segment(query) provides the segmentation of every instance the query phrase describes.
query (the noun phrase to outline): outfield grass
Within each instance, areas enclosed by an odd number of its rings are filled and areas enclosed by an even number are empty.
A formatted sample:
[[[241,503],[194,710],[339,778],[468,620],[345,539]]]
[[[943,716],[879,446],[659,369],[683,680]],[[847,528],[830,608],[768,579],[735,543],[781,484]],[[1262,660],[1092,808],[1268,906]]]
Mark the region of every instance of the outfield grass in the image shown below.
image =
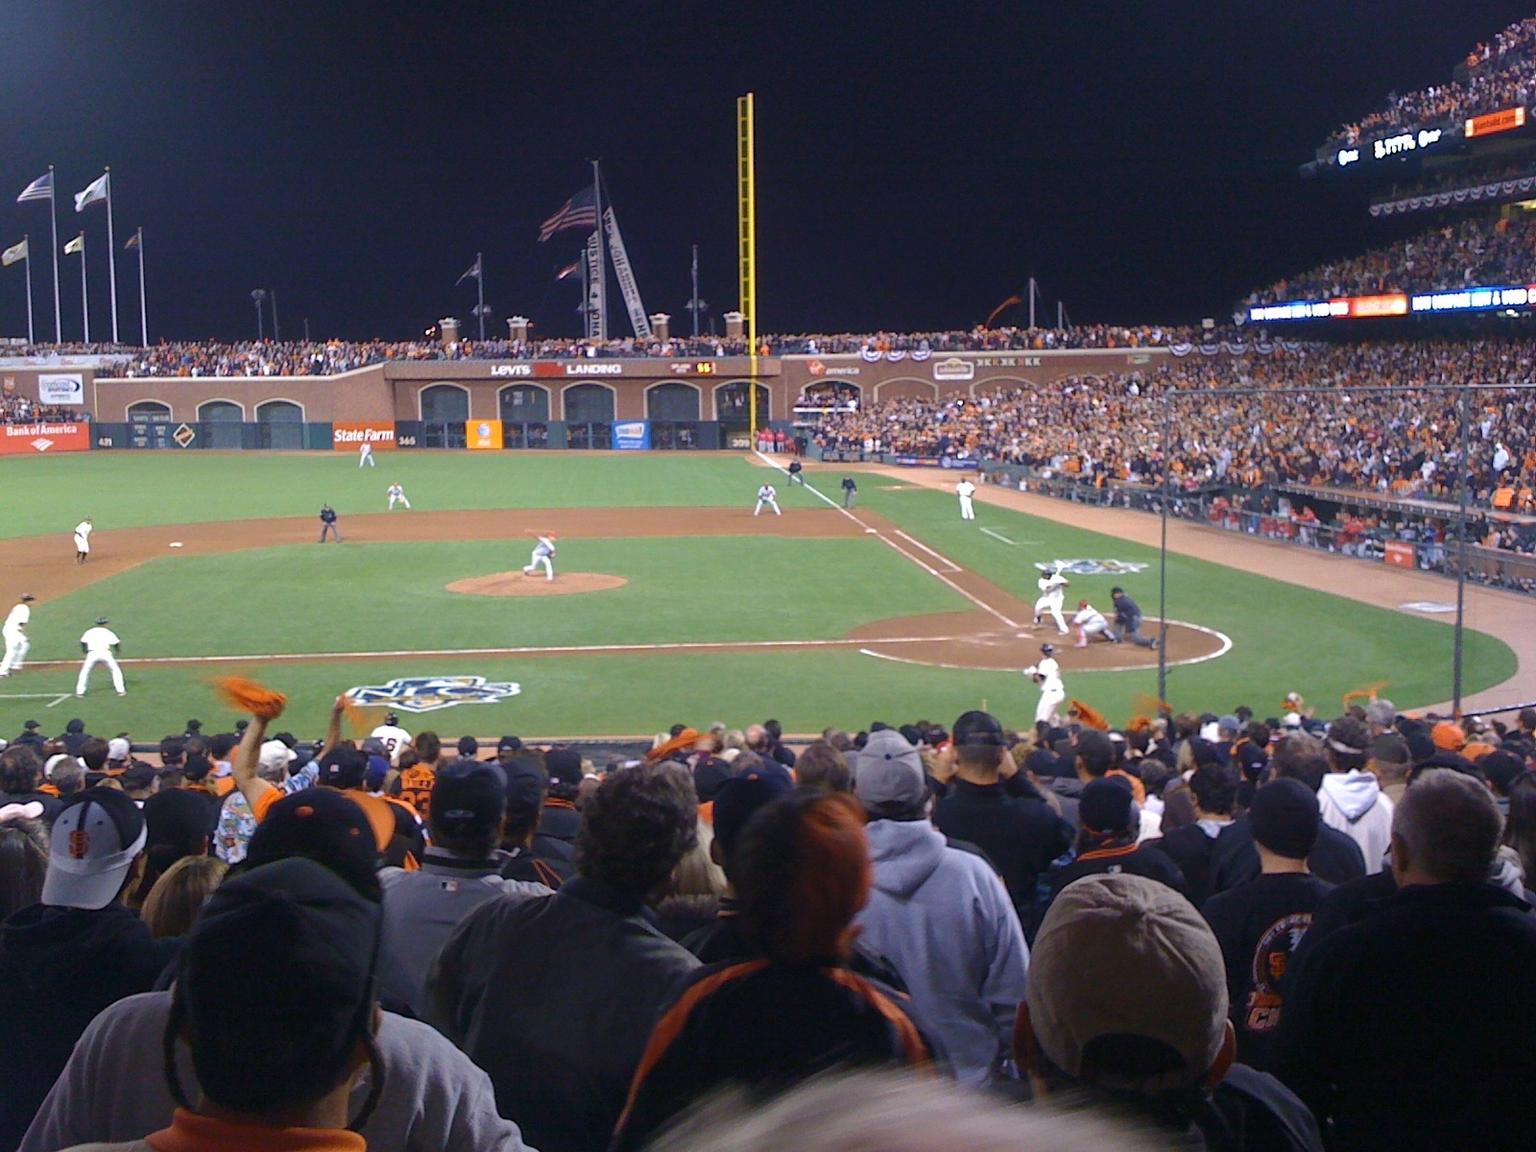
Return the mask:
[[[484,599],[446,593],[449,580],[519,567],[526,547],[502,541],[278,548],[218,556],[168,557],[40,607],[35,618],[33,659],[73,658],[82,621],[109,614],[126,642],[126,656],[353,651],[836,637],[875,619],[966,608],[950,589],[873,541],[732,538],[562,540],[562,569],[616,573],[631,581],[623,589],[570,598]],[[290,726],[315,734],[335,692],[410,675],[473,674],[519,682],[523,693],[512,700],[413,717],[407,725],[455,733],[640,733],[678,722],[738,724],[774,715],[793,731],[927,717],[944,721],[984,700],[1012,724],[1028,724],[1036,689],[1018,674],[929,669],[871,659],[851,650],[748,654],[573,655],[531,658],[437,657],[236,665],[292,695]],[[1,535],[65,531],[88,510],[102,527],[312,513],[322,499],[346,512],[382,510],[384,486],[400,478],[418,508],[748,505],[765,473],[736,456],[401,453],[362,473],[351,455],[99,453],[88,456],[0,461]],[[1169,701],[1178,709],[1224,711],[1246,702],[1261,716],[1276,713],[1285,691],[1300,690],[1326,714],[1346,691],[1380,680],[1403,708],[1449,697],[1452,629],[1440,621],[1382,609],[1173,555],[1169,560],[1169,615],[1230,634],[1234,650],[1215,662],[1170,670]],[[960,522],[953,497],[925,489],[884,490],[885,480],[860,478],[860,501],[936,550],[1026,599],[1034,598],[1037,560],[1087,558],[1145,562],[1138,575],[1074,578],[1068,600],[1085,595],[1107,608],[1109,586],[1122,583],[1151,615],[1158,609],[1156,551],[986,505],[975,523]],[[53,729],[77,713],[94,729],[153,738],[195,716],[223,726],[206,681],[215,669],[129,666],[130,696],[119,701],[101,677],[85,702],[0,699],[0,736],[34,716]],[[1156,690],[1155,672],[1074,674],[1068,654],[1067,690],[1122,720]],[[1465,692],[1481,690],[1514,674],[1514,654],[1495,637],[1467,632]],[[74,668],[39,669],[7,684],[8,692],[71,692]],[[826,506],[777,477],[782,499],[792,506]],[[836,470],[814,468],[814,479],[835,497]],[[1016,542],[1008,545],[979,531],[985,525]]]

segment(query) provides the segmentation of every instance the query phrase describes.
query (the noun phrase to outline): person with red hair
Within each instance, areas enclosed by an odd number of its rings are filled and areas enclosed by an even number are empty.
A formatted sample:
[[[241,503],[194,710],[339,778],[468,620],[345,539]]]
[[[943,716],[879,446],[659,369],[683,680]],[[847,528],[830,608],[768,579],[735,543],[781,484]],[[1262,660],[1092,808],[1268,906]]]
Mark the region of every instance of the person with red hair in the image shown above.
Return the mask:
[[[675,1116],[722,1085],[735,1083],[762,1099],[829,1069],[850,1066],[920,1066],[930,1063],[929,1046],[908,1016],[897,993],[848,969],[857,915],[869,897],[872,869],[862,807],[851,794],[799,791],[760,808],[744,829],[731,856],[740,930],[753,949],[753,958],[706,967],[693,974],[654,1030],[635,1075],[611,1149],[639,1149]]]

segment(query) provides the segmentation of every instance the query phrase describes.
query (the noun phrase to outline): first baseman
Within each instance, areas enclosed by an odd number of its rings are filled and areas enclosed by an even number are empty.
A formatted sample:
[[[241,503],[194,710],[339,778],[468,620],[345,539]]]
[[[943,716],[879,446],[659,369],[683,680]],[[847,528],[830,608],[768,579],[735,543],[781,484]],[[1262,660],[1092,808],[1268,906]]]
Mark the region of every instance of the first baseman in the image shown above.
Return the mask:
[[[1065,691],[1059,664],[1054,658],[1055,646],[1047,643],[1041,646],[1042,660],[1024,670],[1024,674],[1035,680],[1040,686],[1041,692],[1035,715],[1035,723],[1054,723],[1057,709],[1065,699]]]
[[[536,534],[537,541],[532,553],[530,563],[522,569],[524,574],[534,574],[542,564],[548,580],[553,582],[554,576],[551,559],[557,554],[556,535],[551,534]]]
[[[0,676],[7,676],[13,671],[21,671],[30,645],[27,632],[31,614],[30,604],[35,598],[30,594],[23,594],[7,615],[0,633],[4,640],[5,651],[3,659],[0,663]]]
[[[85,517],[75,528],[73,533],[77,565],[85,562],[90,551],[90,536],[93,530],[93,523],[91,517]]]
[[[387,490],[388,504],[388,510],[392,511],[398,502],[403,505],[405,509],[409,510],[411,505],[401,484],[396,482],[391,484]]]
[[[772,508],[775,515],[782,515],[776,499],[776,489],[770,484],[764,483],[758,490],[754,516],[760,513],[765,504]]]
[[[1036,625],[1042,623],[1042,614],[1049,613],[1057,625],[1059,633],[1065,635],[1069,632],[1062,613],[1064,598],[1064,590],[1070,583],[1061,573],[1060,569],[1053,566],[1045,569],[1036,582],[1041,593],[1034,605],[1034,621]]]
[[[97,664],[105,664],[109,669],[117,695],[125,696],[125,687],[121,669],[113,652],[121,643],[119,637],[107,627],[108,621],[107,617],[99,617],[95,625],[83,634],[80,641],[85,658],[77,680],[75,695],[79,697],[85,694],[89,674]]]

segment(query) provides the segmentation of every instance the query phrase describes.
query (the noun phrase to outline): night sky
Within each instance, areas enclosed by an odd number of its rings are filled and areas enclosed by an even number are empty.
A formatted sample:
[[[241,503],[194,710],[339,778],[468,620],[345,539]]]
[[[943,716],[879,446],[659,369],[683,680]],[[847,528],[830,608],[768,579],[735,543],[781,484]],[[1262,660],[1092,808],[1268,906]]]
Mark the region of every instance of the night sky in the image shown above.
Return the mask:
[[[1232,302],[1255,285],[1397,236],[1414,225],[1369,219],[1361,180],[1301,180],[1296,171],[1335,126],[1379,105],[1388,91],[1445,81],[1468,48],[1536,7],[1516,2],[1191,3],[916,5],[798,3],[547,4],[6,2],[0,42],[0,245],[32,235],[39,335],[52,335],[46,206],[13,200],[50,162],[59,169],[61,245],[83,222],[88,233],[93,336],[108,333],[104,210],[75,215],[69,195],[112,166],[118,244],[145,227],[152,339],[254,336],[253,287],[276,288],[284,336],[320,336],[411,338],[443,314],[469,322],[475,286],[453,283],[484,249],[487,299],[497,316],[532,315],[544,335],[576,335],[578,289],[553,277],[579,250],[577,231],[538,245],[537,226],[588,178],[587,159],[601,156],[647,310],[672,312],[675,331],[686,329],[690,243],[700,244],[702,294],[720,313],[735,305],[735,96],[754,89],[758,113],[760,329],[787,332],[971,327],[1034,273],[1051,305],[1061,297],[1073,322],[1180,322],[1230,315]],[[0,334],[25,335],[22,268],[0,272]],[[119,252],[120,325],[126,339],[138,337],[136,259]],[[78,262],[61,256],[65,338],[80,337]]]

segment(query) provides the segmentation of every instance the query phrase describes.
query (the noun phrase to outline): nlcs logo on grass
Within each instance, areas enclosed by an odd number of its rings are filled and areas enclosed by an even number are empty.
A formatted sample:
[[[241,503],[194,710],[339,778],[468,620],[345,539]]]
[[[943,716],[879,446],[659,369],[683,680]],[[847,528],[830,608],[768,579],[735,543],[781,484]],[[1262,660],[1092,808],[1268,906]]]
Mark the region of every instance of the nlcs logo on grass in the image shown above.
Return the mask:
[[[1149,567],[1148,563],[1123,561],[1112,559],[1071,559],[1036,563],[1035,567],[1040,570],[1052,569],[1066,574],[1082,576],[1099,575],[1127,575],[1140,573]]]
[[[520,684],[513,682],[494,682],[478,676],[444,676],[393,679],[382,685],[360,686],[348,690],[347,695],[358,705],[387,706],[415,713],[423,713],[452,707],[462,704],[491,704],[520,694]]]

